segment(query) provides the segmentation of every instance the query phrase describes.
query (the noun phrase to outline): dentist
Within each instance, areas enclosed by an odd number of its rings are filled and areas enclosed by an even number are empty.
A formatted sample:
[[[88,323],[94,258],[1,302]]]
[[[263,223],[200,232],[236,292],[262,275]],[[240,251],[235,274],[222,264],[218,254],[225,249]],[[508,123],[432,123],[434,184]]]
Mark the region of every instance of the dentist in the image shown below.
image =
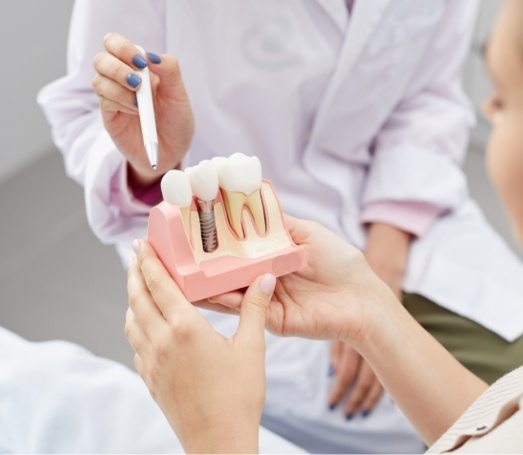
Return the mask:
[[[54,139],[64,155],[67,173],[84,187],[88,223],[103,242],[115,245],[125,264],[131,259],[131,239],[144,236],[149,207],[160,199],[158,180],[166,170],[237,151],[260,156],[266,176],[274,182],[287,213],[315,219],[364,250],[370,265],[403,301],[407,310],[468,368],[490,382],[523,361],[520,349],[510,349],[523,333],[521,314],[521,264],[488,225],[469,195],[461,166],[473,117],[460,85],[460,70],[469,48],[477,1],[453,2],[442,0],[309,0],[305,1],[203,0],[110,0],[102,3],[77,0],[72,18],[67,75],[44,89],[39,99],[53,128]],[[348,345],[267,336],[267,400],[263,424],[310,451],[419,451],[418,440],[396,407],[381,397],[382,388],[368,364]],[[161,167],[155,174],[149,169],[142,146],[134,95],[140,83],[137,71],[147,65],[154,75]],[[215,327],[227,336],[235,332],[237,321],[229,316],[206,314]],[[133,43],[153,51],[144,59]],[[488,351],[477,346],[488,339]],[[334,378],[326,377],[330,363]],[[477,250],[485,253],[478,261]]]

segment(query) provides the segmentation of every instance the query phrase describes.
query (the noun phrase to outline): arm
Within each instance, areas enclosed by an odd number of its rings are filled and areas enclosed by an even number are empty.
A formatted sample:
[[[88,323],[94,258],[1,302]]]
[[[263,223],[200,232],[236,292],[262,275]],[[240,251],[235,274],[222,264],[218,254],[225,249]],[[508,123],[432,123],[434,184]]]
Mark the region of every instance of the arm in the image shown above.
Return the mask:
[[[470,125],[474,122],[471,107],[461,88],[461,69],[469,50],[478,3],[474,0],[466,2],[449,2],[437,28],[418,67],[414,71],[400,102],[385,123],[375,141],[374,154],[363,199],[362,222],[368,224],[380,222],[393,226],[416,236],[422,236],[442,212],[452,210],[462,202],[467,193],[466,180],[460,168],[466,149]]]
[[[95,233],[105,243],[113,243],[126,238],[130,242],[138,229],[143,229],[143,218],[150,208],[136,199],[128,188],[126,161],[105,128],[97,97],[90,86],[95,73],[92,65],[94,57],[103,50],[104,36],[110,31],[119,31],[149,49],[159,52],[165,50],[164,26],[165,0],[114,0],[110,2],[93,2],[89,0],[76,0],[71,21],[67,60],[67,75],[44,88],[39,95],[39,101],[51,125],[55,143],[63,154],[67,174],[84,187],[88,222]],[[138,25],[144,22],[148,27]]]
[[[385,293],[382,298],[384,305],[383,311],[377,314],[364,338],[359,344],[360,353],[366,358],[383,385],[414,426],[425,442],[430,445],[442,435],[486,389],[487,385],[464,367],[418,324],[396,300],[393,295]]]

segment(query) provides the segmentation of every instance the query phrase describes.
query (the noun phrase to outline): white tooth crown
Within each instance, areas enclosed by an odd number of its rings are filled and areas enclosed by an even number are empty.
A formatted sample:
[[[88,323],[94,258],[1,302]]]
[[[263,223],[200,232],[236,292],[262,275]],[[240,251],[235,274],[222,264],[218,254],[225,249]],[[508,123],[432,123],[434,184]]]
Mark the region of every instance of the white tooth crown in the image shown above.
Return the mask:
[[[227,158],[220,156],[216,156],[212,158],[211,157],[211,161],[215,166],[217,170],[217,171],[219,175],[219,171],[223,163],[227,161]]]
[[[211,201],[215,199],[217,195],[219,182],[218,181],[218,174],[215,165],[209,160],[204,160],[197,165],[191,168],[189,172],[186,171],[189,177],[193,193],[202,201]]]
[[[179,170],[171,170],[165,174],[161,182],[161,188],[163,199],[167,202],[178,206],[182,208],[189,207],[191,204],[193,195],[189,179],[185,173]]]
[[[226,159],[218,161],[217,165],[219,176],[219,181],[220,185],[224,190],[232,192],[240,192],[248,196],[261,188],[262,180],[262,169],[260,160],[255,156],[249,157],[241,153],[235,153]]]

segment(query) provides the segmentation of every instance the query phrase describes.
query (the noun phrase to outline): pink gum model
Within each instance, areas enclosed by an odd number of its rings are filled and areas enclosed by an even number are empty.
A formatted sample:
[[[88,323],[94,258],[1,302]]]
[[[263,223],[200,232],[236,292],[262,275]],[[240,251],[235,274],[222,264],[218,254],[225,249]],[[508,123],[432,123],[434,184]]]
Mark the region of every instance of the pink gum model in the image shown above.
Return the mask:
[[[249,286],[257,277],[266,273],[271,273],[278,277],[298,270],[307,265],[303,248],[294,244],[284,224],[282,212],[271,184],[265,180],[262,186],[261,193],[265,212],[267,233],[261,236],[252,229],[245,240],[239,240],[230,228],[220,191],[215,201],[215,214],[217,222],[219,248],[214,253],[204,253],[196,237],[199,233],[198,213],[194,201],[190,209],[191,228],[188,237],[180,208],[164,201],[150,211],[148,230],[148,240],[167,269],[189,301],[193,302],[240,289]],[[242,244],[247,247],[249,242],[259,242],[252,248],[248,248],[241,258],[238,251],[243,252]],[[221,244],[220,237],[220,228],[222,237],[229,239]],[[247,216],[243,221],[245,227]],[[262,254],[254,253],[264,250]]]

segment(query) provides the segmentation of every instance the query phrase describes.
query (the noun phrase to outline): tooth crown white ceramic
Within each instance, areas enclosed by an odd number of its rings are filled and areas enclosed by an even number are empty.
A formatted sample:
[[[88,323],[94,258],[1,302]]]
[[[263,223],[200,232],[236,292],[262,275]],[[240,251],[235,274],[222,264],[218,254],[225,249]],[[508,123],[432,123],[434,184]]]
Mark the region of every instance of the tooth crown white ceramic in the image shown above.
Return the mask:
[[[257,276],[268,273],[280,276],[298,270],[306,265],[305,255],[301,247],[295,245],[286,229],[278,200],[270,182],[262,179],[259,158],[236,154],[228,158],[217,157],[211,161],[206,160],[191,169],[188,176],[180,171],[170,171],[161,183],[164,201],[151,210],[149,220],[148,239],[167,269],[190,301],[196,301],[249,286]],[[206,252],[200,224],[199,207],[202,197],[210,197],[215,223],[217,245],[213,252]],[[192,201],[187,205],[189,186],[193,189]]]

